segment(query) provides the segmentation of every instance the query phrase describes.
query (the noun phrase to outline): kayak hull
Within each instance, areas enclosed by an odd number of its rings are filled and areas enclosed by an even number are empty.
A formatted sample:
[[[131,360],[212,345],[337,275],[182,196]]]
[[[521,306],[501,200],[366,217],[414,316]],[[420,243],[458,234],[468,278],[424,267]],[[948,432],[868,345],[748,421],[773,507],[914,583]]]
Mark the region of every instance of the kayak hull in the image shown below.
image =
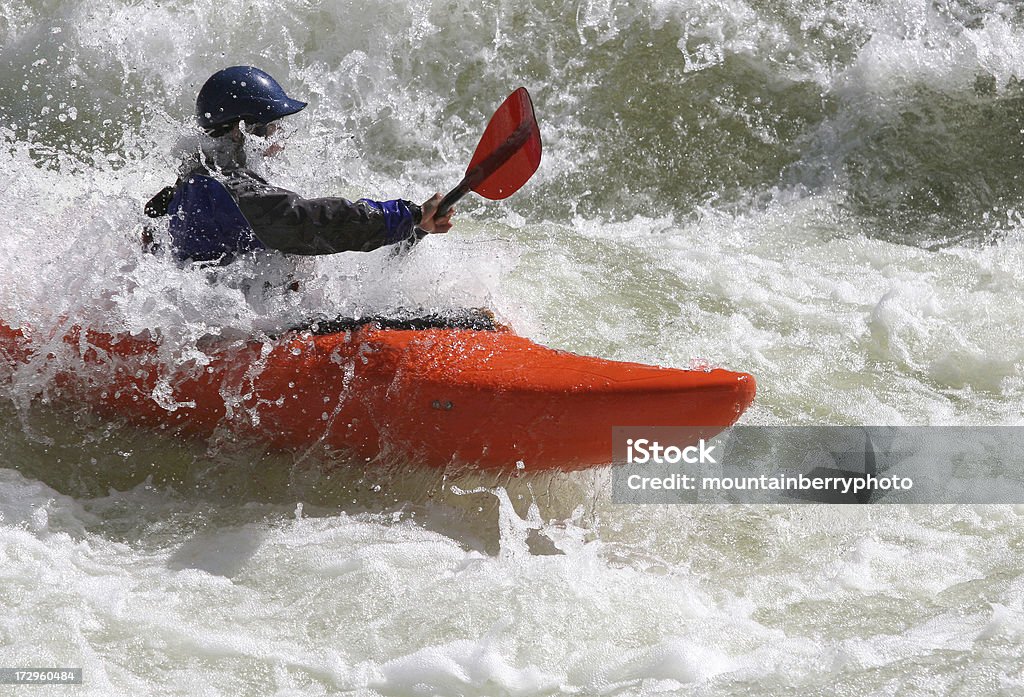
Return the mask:
[[[386,329],[368,325],[324,336],[298,332],[273,341],[215,342],[203,348],[201,357],[171,365],[160,359],[158,343],[149,338],[74,330],[60,342],[63,354],[54,380],[62,392],[102,412],[157,429],[203,437],[253,438],[274,448],[293,450],[347,450],[362,458],[397,457],[435,467],[466,465],[485,469],[570,470],[612,463],[612,428],[624,426],[668,426],[692,428],[692,440],[709,437],[733,424],[752,402],[756,387],[752,375],[723,370],[687,371],[587,357],[543,347],[508,330],[486,331],[467,329]],[[41,350],[31,336],[0,324],[0,359],[13,367],[38,361]]]

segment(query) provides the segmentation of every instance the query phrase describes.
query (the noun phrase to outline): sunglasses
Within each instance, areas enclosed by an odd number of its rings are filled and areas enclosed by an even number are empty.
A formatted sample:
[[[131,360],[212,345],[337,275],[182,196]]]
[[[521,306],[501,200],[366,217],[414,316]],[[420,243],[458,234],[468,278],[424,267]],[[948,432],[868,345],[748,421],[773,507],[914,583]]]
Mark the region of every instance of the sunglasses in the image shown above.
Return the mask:
[[[270,122],[272,123],[247,125],[246,128],[249,133],[258,137],[265,138],[274,134],[278,128],[278,124],[274,122]]]

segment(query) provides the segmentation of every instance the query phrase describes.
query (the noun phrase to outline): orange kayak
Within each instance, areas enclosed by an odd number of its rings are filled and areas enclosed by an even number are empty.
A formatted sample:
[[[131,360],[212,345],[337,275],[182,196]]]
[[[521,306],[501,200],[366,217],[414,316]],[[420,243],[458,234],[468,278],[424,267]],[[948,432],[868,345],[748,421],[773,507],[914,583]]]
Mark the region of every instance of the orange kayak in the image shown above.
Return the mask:
[[[158,342],[150,338],[73,330],[58,343],[62,356],[54,384],[65,399],[81,399],[101,413],[165,431],[203,437],[255,438],[279,449],[346,449],[363,458],[396,457],[433,466],[470,465],[486,469],[571,470],[611,463],[613,426],[693,426],[694,439],[711,436],[734,423],[755,398],[755,380],[751,375],[723,370],[689,371],[587,357],[543,347],[506,329],[442,328],[396,329],[367,324],[322,335],[301,331],[265,341],[220,341],[201,347],[202,357],[170,366],[160,358]],[[12,367],[44,358],[30,332],[0,325],[0,362]]]

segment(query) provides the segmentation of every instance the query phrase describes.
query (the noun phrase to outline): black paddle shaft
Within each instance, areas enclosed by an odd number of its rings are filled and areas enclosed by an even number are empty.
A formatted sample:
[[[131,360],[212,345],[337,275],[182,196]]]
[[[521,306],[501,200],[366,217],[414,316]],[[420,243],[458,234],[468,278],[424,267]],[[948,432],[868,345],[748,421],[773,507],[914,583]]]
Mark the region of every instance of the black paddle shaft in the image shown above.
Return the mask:
[[[448,213],[455,204],[471,191],[471,187],[468,182],[469,176],[468,174],[458,186],[446,194],[439,205],[436,215],[442,217]]]

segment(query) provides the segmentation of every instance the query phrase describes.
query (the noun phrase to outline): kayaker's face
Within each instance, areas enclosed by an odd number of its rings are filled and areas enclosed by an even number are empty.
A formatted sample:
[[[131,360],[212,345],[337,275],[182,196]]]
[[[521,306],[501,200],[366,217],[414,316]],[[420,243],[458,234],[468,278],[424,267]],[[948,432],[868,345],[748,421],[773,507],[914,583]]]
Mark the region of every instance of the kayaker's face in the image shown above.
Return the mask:
[[[266,124],[246,124],[245,128],[246,132],[260,138],[269,139],[279,132],[279,125],[276,121]],[[283,138],[276,142],[270,143],[268,147],[262,153],[264,157],[272,157],[284,149]]]

